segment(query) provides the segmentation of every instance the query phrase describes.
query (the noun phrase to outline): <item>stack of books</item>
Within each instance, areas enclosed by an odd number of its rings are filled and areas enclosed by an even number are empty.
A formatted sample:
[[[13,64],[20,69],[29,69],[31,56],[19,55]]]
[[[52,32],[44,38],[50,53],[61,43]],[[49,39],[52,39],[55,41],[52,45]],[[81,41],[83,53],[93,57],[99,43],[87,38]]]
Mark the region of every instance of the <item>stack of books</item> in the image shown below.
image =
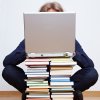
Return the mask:
[[[25,80],[27,85],[26,94],[27,94],[26,96],[26,100],[50,100],[49,84],[48,82],[49,74],[48,68],[47,66],[49,65],[49,61],[46,59],[27,59],[25,60],[25,64],[27,67],[27,71],[24,73],[27,75],[27,79]]]
[[[60,58],[62,57],[58,58],[60,57],[53,58],[55,57],[49,58],[44,58],[40,57],[42,58],[33,58],[27,59],[25,60],[25,64],[27,67],[27,71],[24,73],[27,75],[27,79],[25,80],[27,85],[26,94],[27,92],[26,99],[27,100],[73,100],[73,89],[72,87],[74,83],[71,81],[70,80],[70,76],[71,78],[73,66],[77,65],[75,64],[77,63],[72,60],[72,57],[68,57]]]
[[[50,63],[50,84],[51,90],[50,88],[51,96],[52,100],[73,100],[73,90],[72,86],[75,84],[71,81],[70,80],[70,76],[71,78],[73,66],[77,65],[75,64],[77,63],[73,61],[72,58],[54,58],[56,59],[52,59]]]

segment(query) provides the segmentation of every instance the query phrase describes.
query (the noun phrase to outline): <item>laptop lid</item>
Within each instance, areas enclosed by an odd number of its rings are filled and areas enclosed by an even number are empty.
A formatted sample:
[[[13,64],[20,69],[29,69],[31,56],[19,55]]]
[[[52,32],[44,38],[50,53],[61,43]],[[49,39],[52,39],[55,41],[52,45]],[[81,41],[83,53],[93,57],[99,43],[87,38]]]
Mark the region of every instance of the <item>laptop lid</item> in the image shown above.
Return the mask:
[[[58,12],[39,12],[35,13],[28,13],[24,14],[24,25],[25,45],[26,53],[28,54],[32,53],[35,54],[37,53],[43,56],[43,53],[49,54],[50,53],[63,53],[68,52],[73,53],[75,50],[75,13]]]

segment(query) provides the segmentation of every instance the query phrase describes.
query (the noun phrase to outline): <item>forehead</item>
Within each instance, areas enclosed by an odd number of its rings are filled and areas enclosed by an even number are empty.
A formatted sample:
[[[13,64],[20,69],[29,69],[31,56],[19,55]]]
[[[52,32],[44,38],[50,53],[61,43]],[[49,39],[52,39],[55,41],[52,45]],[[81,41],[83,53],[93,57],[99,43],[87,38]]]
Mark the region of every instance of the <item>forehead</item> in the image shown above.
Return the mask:
[[[58,12],[56,10],[51,8],[52,9],[48,9],[48,12]]]

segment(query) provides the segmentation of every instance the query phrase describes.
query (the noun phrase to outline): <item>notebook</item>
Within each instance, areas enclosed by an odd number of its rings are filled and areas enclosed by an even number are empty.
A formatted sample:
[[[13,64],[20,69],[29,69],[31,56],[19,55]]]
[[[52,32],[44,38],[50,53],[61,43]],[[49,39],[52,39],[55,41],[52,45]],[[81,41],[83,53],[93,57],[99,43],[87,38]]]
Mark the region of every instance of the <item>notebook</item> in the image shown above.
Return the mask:
[[[75,21],[76,15],[75,13],[57,12],[39,12],[35,13],[24,13],[24,29],[25,45],[25,49],[28,56],[29,57],[61,57],[72,56],[75,50]]]

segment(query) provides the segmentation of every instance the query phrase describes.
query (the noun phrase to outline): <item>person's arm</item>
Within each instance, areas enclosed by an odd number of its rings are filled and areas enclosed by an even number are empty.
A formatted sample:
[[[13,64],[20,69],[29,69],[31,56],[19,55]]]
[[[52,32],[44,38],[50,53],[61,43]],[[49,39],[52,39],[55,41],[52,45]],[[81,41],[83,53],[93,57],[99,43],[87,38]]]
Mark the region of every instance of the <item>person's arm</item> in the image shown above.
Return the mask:
[[[77,62],[77,63],[81,68],[94,67],[94,63],[93,62],[87,55],[84,51],[81,46],[76,39],[75,46],[75,52],[76,54],[73,58],[73,60]]]
[[[9,65],[17,65],[24,61],[26,59],[25,46],[25,41],[24,40],[21,42],[20,43],[18,46],[13,52],[6,56],[3,62],[3,64],[4,66]]]

